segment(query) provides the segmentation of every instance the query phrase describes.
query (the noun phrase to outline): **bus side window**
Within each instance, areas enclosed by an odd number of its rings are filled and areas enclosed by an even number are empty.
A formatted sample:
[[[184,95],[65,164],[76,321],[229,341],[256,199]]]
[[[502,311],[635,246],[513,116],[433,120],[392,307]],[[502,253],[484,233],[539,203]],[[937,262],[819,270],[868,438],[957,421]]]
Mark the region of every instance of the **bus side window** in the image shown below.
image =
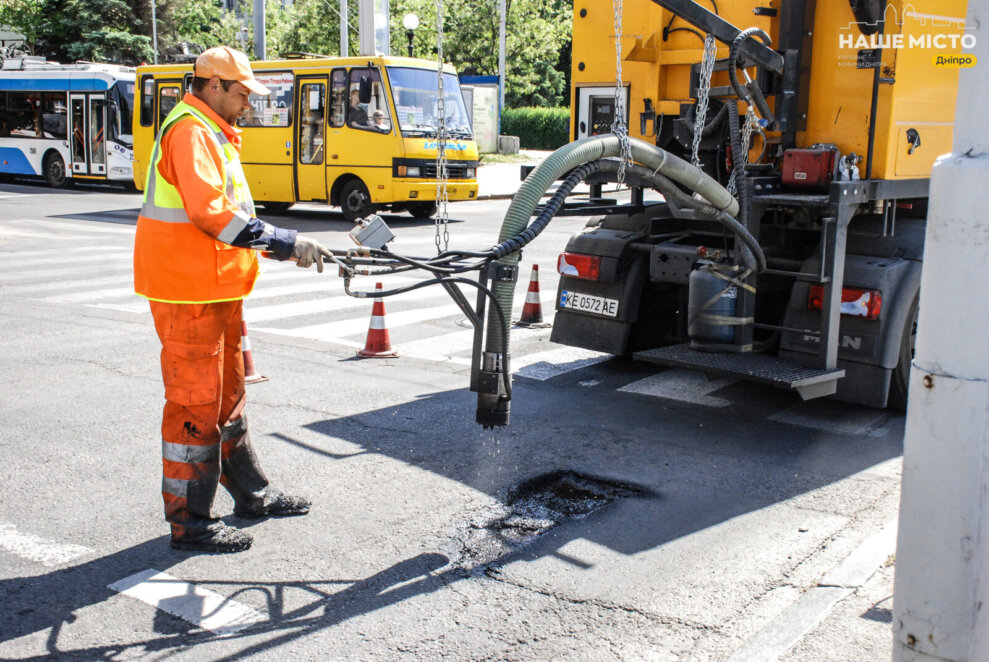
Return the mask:
[[[154,83],[154,78],[150,75],[142,76],[141,86],[140,125],[146,127],[152,126],[153,121]]]
[[[177,104],[179,100],[178,89],[174,87],[159,87],[159,124],[164,121],[168,114]]]
[[[323,132],[324,120],[323,116],[324,110],[323,99],[325,91],[324,83],[308,83],[301,86],[300,105],[301,112],[300,123],[300,163],[316,165],[323,163],[323,147],[324,139]]]
[[[329,124],[332,127],[343,127],[345,120],[345,112],[347,105],[347,94],[346,71],[343,69],[336,69],[332,72],[331,87],[330,115]]]

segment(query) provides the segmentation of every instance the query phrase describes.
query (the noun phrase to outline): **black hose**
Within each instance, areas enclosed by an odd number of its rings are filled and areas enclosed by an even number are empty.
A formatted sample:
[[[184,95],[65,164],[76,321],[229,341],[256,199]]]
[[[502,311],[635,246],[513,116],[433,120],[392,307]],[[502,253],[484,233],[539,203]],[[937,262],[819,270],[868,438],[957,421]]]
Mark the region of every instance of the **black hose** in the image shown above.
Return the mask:
[[[580,183],[599,168],[599,161],[584,164],[574,169],[559,186],[549,202],[544,205],[542,210],[535,220],[523,230],[514,236],[493,247],[491,251],[495,259],[499,259],[504,256],[519,250],[529,243],[543,231],[562,206],[569,193]]]
[[[721,129],[724,120],[727,115],[727,107],[724,104],[713,117],[706,121],[701,133],[702,138],[709,137]],[[694,117],[687,116],[682,118],[681,120],[689,130],[690,134],[693,135],[695,131],[696,121],[696,105],[693,106],[694,112]]]
[[[755,273],[762,273],[766,268],[766,257],[754,236],[738,221],[726,213],[703,200],[699,200],[679,189],[674,182],[662,175],[636,163],[626,169],[636,177],[647,181],[669,200],[673,200],[678,206],[689,208],[720,223],[738,239],[737,243],[743,264]],[[617,172],[618,162],[613,160],[596,161],[601,172]]]
[[[729,123],[729,132],[731,144],[733,168],[735,179],[737,197],[739,204],[738,222],[747,230],[749,218],[749,211],[751,200],[749,184],[745,176],[744,169],[745,154],[743,152],[739,126],[740,118],[737,100],[729,100],[726,105],[729,109],[730,116]]]
[[[744,40],[753,36],[758,37],[768,47],[771,43],[771,39],[764,31],[756,27],[752,27],[740,32],[733,41],[730,47],[728,63],[728,72],[731,85],[739,100],[743,100],[751,106],[752,102],[747,90],[743,87],[738,79],[736,70],[738,50]]]

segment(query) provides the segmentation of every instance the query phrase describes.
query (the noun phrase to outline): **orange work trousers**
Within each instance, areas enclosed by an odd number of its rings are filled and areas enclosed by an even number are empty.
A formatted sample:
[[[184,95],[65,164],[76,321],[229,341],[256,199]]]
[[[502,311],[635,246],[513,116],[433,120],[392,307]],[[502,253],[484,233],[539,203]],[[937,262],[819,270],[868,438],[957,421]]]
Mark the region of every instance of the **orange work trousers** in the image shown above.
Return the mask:
[[[161,367],[166,400],[162,420],[163,494],[165,517],[171,525],[173,537],[190,539],[208,534],[207,527],[218,520],[210,512],[219,482],[232,494],[236,508],[250,509],[262,501],[268,483],[251,445],[244,408],[245,402],[244,364],[241,349],[242,300],[203,304],[179,304],[150,301],[151,311],[162,346]]]

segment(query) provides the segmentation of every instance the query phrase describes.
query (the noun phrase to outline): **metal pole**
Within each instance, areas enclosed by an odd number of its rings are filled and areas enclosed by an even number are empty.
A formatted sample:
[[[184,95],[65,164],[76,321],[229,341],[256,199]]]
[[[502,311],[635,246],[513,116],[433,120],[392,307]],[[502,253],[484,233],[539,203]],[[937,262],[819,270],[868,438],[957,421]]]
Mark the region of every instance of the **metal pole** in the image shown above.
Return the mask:
[[[265,0],[254,0],[253,5],[254,48],[255,57],[259,60],[266,60],[266,48],[265,5]]]
[[[364,56],[372,56],[375,54],[374,25],[374,11],[373,0],[358,0],[358,5],[359,15],[358,19],[359,37],[359,55]]]
[[[348,8],[349,0],[340,0],[340,9],[339,13],[340,19],[340,57],[347,57],[349,53],[349,36],[348,13]]]
[[[506,0],[499,0],[499,53],[498,60],[499,94],[498,131],[499,137],[501,133],[500,125],[501,121],[501,114],[505,104],[505,70],[506,48]]]
[[[984,340],[989,321],[989,309],[978,284],[989,281],[989,220],[985,211],[989,206],[989,134],[985,130],[985,108],[989,107],[989,80],[978,66],[960,70],[952,152],[939,158],[932,171],[916,349],[910,379],[894,591],[894,662],[978,662],[989,660],[989,355]],[[966,30],[960,31],[974,48],[963,52],[989,62],[989,0],[969,0]]]
[[[158,47],[157,40],[156,17],[156,4],[155,0],[151,0],[152,18],[153,55],[153,63],[158,65]]]

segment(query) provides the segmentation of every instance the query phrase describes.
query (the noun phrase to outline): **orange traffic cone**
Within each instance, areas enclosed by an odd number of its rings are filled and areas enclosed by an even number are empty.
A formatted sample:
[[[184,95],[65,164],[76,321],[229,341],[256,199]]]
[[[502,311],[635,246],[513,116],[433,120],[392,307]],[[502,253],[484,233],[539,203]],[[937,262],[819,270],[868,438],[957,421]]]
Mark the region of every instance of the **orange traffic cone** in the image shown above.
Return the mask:
[[[398,353],[391,348],[389,332],[385,324],[385,309],[382,297],[376,297],[374,301],[370,323],[365,345],[363,349],[357,351],[357,356],[361,358],[398,358]],[[378,282],[375,289],[380,292],[383,288],[382,284]]]
[[[243,319],[241,324],[242,330],[242,351],[244,366],[245,380],[245,384],[253,384],[268,381],[269,378],[257,373],[254,363],[246,323]]]
[[[533,328],[539,328],[550,327],[551,325],[543,322],[538,277],[538,265],[533,265],[528,289],[522,313],[521,319],[513,323],[518,326]]]

